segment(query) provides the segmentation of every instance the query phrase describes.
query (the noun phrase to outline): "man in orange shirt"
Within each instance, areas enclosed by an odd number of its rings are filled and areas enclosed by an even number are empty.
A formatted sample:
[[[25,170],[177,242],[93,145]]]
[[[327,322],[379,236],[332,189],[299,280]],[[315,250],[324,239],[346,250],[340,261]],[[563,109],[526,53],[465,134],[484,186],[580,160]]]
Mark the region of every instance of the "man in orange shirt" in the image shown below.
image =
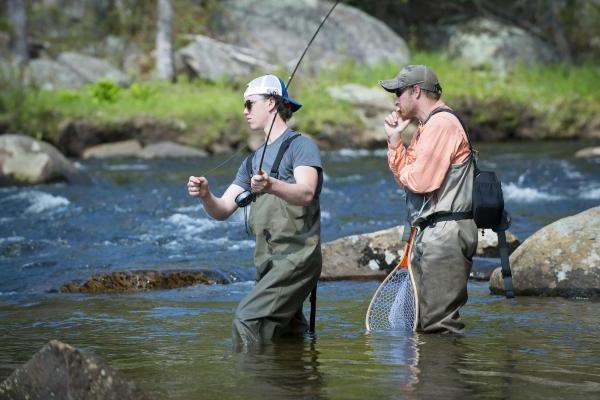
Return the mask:
[[[477,228],[472,218],[472,200],[473,166],[467,137],[459,120],[441,100],[442,89],[434,72],[425,65],[410,65],[403,68],[394,79],[380,81],[380,86],[396,95],[395,110],[385,118],[384,126],[388,139],[388,164],[397,182],[405,189],[409,224],[418,228],[411,254],[410,269],[415,281],[419,304],[417,330],[425,332],[445,332],[462,333],[464,326],[460,319],[459,310],[467,301],[467,281],[477,244]],[[402,142],[401,133],[413,119],[418,119],[418,127],[409,146],[405,147]]]

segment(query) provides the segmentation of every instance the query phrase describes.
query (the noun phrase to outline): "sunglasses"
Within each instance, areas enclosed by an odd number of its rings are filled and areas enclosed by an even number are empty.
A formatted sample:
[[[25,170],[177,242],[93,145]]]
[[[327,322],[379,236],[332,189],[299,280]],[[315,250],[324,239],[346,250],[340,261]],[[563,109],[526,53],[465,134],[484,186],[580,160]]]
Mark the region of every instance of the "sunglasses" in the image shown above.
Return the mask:
[[[250,113],[252,110],[253,104],[257,102],[258,100],[253,101],[249,100],[246,100],[244,103],[244,108],[248,110]]]
[[[400,97],[402,94],[403,93],[408,89],[406,86],[405,88],[399,89],[394,92],[396,96],[396,97]]]

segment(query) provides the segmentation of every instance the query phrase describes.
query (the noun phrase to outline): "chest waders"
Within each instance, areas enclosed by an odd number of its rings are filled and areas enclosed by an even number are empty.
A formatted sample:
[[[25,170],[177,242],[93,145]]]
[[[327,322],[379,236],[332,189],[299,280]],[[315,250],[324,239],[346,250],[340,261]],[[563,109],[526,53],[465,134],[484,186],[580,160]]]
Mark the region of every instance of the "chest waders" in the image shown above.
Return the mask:
[[[409,221],[412,226],[418,227],[411,254],[410,271],[415,281],[419,304],[417,330],[425,332],[445,332],[462,333],[465,324],[461,321],[459,310],[468,300],[467,283],[478,239],[476,226],[471,216],[472,201],[473,165],[469,159],[460,163],[451,165],[439,189],[426,196],[407,191],[407,207],[409,211]]]
[[[309,206],[291,205],[274,195],[266,193],[258,196],[250,208],[249,225],[256,238],[256,244],[254,260],[257,272],[256,284],[252,290],[238,305],[233,324],[233,337],[235,346],[252,347],[281,336],[290,335],[300,335],[308,331],[308,325],[302,311],[303,302],[316,286],[322,267],[320,235],[320,210],[319,199],[315,197]],[[283,142],[273,165],[270,175],[277,178],[280,162],[291,141],[300,135],[295,135]]]

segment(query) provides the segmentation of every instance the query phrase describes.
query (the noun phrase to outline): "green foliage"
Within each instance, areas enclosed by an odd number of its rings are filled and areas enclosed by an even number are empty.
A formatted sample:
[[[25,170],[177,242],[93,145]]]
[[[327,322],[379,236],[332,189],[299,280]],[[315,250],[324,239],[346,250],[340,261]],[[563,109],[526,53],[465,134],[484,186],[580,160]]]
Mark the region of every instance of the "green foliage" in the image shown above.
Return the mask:
[[[81,94],[73,90],[72,90],[62,89],[64,90],[59,90],[56,92],[59,102],[63,103],[67,103],[76,101],[80,99],[81,99]]]
[[[242,112],[242,94],[246,80],[235,82],[225,79],[215,83],[198,80],[178,79],[177,84],[155,81],[132,84],[129,89],[122,89],[113,82],[104,80],[81,90],[44,91],[21,85],[16,77],[4,77],[1,85],[8,88],[0,92],[0,128],[55,139],[60,123],[65,120],[82,118],[101,123],[110,123],[136,118],[150,118],[176,122],[185,128],[185,136],[181,139],[189,144],[206,145],[218,140],[233,143],[241,141],[248,133]],[[428,63],[437,73],[444,89],[444,100],[468,112],[472,122],[496,131],[514,132],[525,122],[542,131],[538,136],[571,138],[585,128],[587,121],[592,120],[600,106],[600,71],[592,63],[579,66],[550,65],[533,67],[518,66],[507,74],[499,74],[491,70],[472,70],[460,63],[435,53],[414,53],[412,63]],[[394,77],[401,66],[390,64],[367,68],[349,60],[335,70],[321,70],[318,75],[300,74],[295,78],[290,89],[291,94],[304,104],[294,121],[298,129],[309,134],[318,134],[325,130],[361,130],[364,124],[357,112],[349,103],[331,98],[326,88],[351,83],[360,84],[379,90],[378,80]],[[275,72],[284,78],[289,71],[282,70]]]
[[[20,71],[7,65],[0,68],[0,101],[0,132],[24,133],[39,139],[45,136],[51,131],[56,130],[56,125],[55,114],[52,108],[47,107],[38,101],[40,90],[34,86],[26,86],[23,82]]]
[[[158,93],[157,89],[147,84],[139,83],[134,83],[130,86],[129,91],[131,95],[134,99],[142,101],[146,101]]]
[[[107,103],[115,103],[120,95],[121,89],[118,84],[111,80],[107,79],[102,79],[89,86],[89,91],[91,95],[95,102],[100,103],[106,102]]]

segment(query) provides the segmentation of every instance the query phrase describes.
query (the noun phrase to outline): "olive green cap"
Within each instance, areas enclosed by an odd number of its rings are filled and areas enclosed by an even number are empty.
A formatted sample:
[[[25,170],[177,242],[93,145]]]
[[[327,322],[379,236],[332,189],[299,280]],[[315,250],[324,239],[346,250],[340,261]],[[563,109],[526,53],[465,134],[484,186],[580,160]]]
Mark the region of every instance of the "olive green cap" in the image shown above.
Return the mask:
[[[424,65],[409,65],[402,68],[395,78],[379,81],[379,84],[387,91],[393,93],[397,91],[411,86],[418,85],[424,90],[437,93],[441,93],[442,89],[435,73],[428,67]]]

